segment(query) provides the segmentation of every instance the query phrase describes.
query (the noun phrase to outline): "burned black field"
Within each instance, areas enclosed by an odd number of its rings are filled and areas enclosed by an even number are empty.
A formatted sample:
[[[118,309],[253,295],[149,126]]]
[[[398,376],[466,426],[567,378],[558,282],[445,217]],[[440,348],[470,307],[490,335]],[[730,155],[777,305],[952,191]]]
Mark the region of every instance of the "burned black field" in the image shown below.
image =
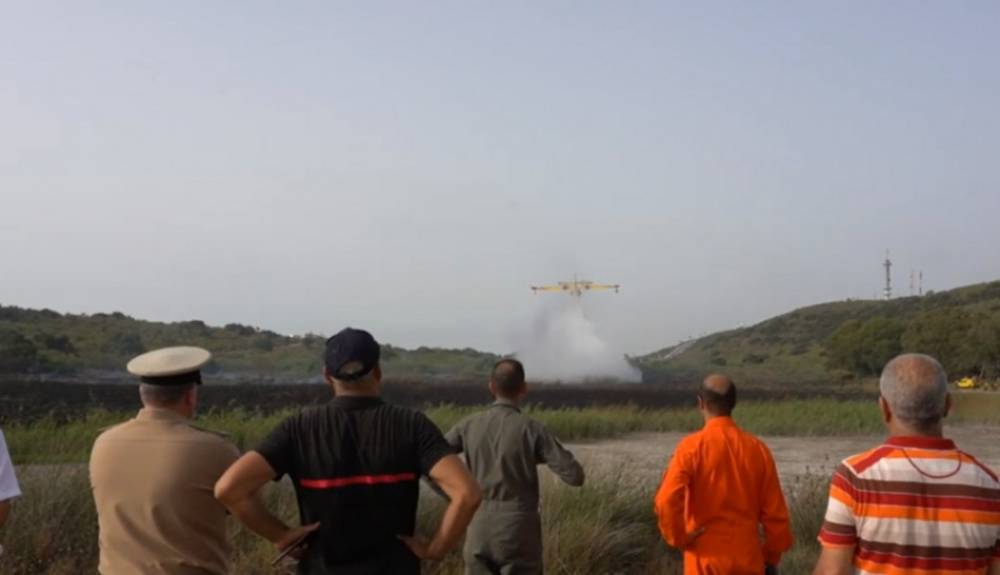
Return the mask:
[[[0,381],[0,422],[25,422],[47,417],[59,420],[73,420],[97,409],[112,411],[129,411],[140,408],[136,385],[128,383],[98,383],[19,381]],[[605,384],[538,384],[531,387],[528,403],[539,407],[568,408],[631,404],[641,408],[658,408],[694,405],[694,384]],[[323,403],[332,397],[329,388],[321,383],[305,384],[214,384],[210,382],[200,389],[200,411],[205,412],[239,409],[263,413]],[[390,381],[384,384],[383,395],[387,402],[418,408],[448,404],[462,406],[484,404],[491,400],[485,385],[480,381],[456,381],[442,382],[407,380]],[[826,397],[849,399],[870,397],[859,389],[827,389],[811,387],[803,389],[741,389],[740,399],[772,400]]]

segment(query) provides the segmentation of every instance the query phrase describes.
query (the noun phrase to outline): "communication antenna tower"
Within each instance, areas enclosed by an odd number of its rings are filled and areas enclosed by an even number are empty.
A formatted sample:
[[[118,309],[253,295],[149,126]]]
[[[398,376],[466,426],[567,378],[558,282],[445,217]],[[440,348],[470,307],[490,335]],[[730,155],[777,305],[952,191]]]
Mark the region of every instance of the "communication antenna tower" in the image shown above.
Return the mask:
[[[887,300],[891,299],[892,295],[891,282],[891,271],[892,263],[889,256],[889,250],[886,250],[886,258],[883,264],[886,273],[885,280],[884,294],[884,299]]]
[[[923,291],[923,272],[922,269],[919,273],[918,296],[923,296],[924,292]]]
[[[910,275],[909,280],[910,278],[909,289],[909,296],[912,297],[916,294],[916,273],[912,268],[910,271]]]

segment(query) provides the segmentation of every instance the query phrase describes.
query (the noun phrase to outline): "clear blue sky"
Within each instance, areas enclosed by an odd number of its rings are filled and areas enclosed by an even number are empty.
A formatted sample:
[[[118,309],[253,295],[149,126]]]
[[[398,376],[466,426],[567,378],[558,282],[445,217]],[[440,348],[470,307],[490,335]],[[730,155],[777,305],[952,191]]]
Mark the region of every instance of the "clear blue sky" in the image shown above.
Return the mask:
[[[543,2],[441,3],[67,2],[3,3],[0,31],[0,303],[81,312],[118,310],[149,319],[252,323],[283,332],[331,332],[347,324],[370,328],[384,342],[509,350],[543,305],[526,286],[574,276],[624,284],[622,293],[588,297],[588,311],[607,338],[631,354],[651,351],[685,337],[750,323],[804,304],[871,295],[880,287],[883,249],[892,248],[899,291],[908,292],[909,268],[923,269],[930,290],[1000,278],[1000,3],[994,2]]]

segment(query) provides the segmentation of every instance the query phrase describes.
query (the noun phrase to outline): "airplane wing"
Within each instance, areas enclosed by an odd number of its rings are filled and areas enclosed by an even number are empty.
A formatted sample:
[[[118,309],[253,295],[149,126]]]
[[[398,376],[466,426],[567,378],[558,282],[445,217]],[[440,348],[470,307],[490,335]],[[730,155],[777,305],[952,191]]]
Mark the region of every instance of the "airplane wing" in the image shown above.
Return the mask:
[[[531,286],[532,291],[537,292],[545,292],[566,291],[567,289],[566,287],[559,285],[549,285],[547,286]]]
[[[620,284],[589,284],[581,287],[588,290],[613,290],[618,292],[620,288]]]

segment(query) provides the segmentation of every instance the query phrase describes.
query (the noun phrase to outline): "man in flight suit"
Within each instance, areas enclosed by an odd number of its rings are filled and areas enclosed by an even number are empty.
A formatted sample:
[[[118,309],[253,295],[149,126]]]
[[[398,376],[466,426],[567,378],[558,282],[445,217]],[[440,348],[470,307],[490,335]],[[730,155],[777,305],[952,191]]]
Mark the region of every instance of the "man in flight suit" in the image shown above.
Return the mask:
[[[144,406],[135,418],[104,431],[96,440],[90,457],[90,479],[98,516],[100,557],[98,570],[104,575],[213,575],[226,573],[229,553],[226,526],[226,509],[213,498],[213,487],[216,481],[239,456],[237,447],[219,434],[197,428],[190,421],[195,412],[201,367],[211,359],[209,351],[192,347],[173,347],[153,351],[134,358],[127,366],[128,371],[140,378],[140,396]]]
[[[504,358],[495,365],[488,387],[496,401],[488,410],[468,417],[458,423],[445,436],[454,449],[464,453],[469,467],[482,489],[483,501],[468,530],[463,552],[466,575],[525,575],[543,573],[543,561],[537,465],[546,464],[563,482],[580,487],[584,481],[584,470],[571,453],[540,423],[521,413],[519,405],[527,393],[524,368],[518,360]]]
[[[678,444],[653,503],[660,531],[667,544],[684,550],[684,575],[756,575],[775,572],[782,553],[792,546],[788,513],[771,453],[763,442],[738,427],[730,416],[736,401],[735,384],[725,375],[712,375],[705,379],[698,393],[698,405],[706,423],[702,430],[686,437]]]

